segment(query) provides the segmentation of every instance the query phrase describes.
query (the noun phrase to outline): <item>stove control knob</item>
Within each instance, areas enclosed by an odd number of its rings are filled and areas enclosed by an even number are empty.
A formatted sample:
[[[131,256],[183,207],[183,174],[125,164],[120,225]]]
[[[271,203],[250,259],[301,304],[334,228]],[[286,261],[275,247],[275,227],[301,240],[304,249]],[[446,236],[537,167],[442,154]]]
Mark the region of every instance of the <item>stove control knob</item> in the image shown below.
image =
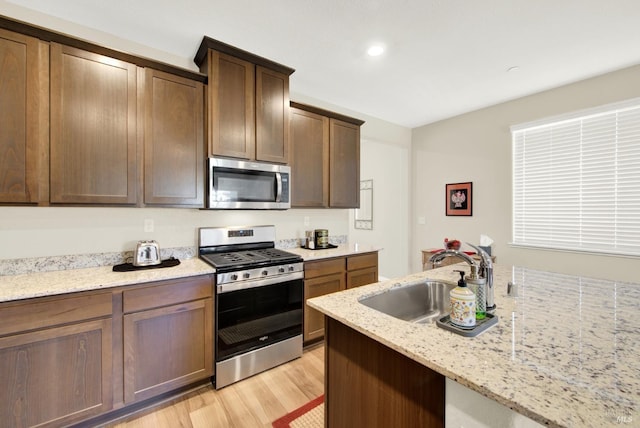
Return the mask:
[[[288,269],[290,272],[294,271],[295,267],[293,266],[289,266]]]
[[[280,267],[278,270],[279,273],[283,273],[285,272],[285,268],[284,267]]]
[[[238,279],[238,275],[236,274],[232,274],[231,276],[231,280],[235,281],[236,280]]]
[[[244,273],[243,276],[243,278],[246,279],[250,278],[250,273],[246,272],[248,273]]]
[[[267,276],[268,275],[268,271],[267,270],[263,270],[262,273],[263,276]]]

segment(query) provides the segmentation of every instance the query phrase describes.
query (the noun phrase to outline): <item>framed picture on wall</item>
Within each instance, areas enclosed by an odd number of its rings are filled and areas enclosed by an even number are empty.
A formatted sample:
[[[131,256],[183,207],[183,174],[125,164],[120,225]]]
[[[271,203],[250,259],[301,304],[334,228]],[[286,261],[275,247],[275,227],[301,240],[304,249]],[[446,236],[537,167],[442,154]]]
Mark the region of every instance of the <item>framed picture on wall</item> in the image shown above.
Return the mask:
[[[466,182],[464,183],[460,183],[446,184],[446,216],[472,216],[472,182]]]

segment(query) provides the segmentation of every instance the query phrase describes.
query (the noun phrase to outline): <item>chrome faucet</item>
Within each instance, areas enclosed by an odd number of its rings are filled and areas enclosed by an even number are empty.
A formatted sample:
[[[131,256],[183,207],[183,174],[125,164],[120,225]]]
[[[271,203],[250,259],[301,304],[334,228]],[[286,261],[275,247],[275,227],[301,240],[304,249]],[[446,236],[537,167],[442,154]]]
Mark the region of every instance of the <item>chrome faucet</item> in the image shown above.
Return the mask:
[[[462,259],[476,271],[480,277],[486,279],[486,308],[488,312],[493,312],[496,308],[494,298],[493,275],[493,269],[491,257],[482,249],[472,244],[465,243],[475,249],[480,256],[481,260],[479,263],[471,257],[463,252],[456,250],[447,249],[439,252],[433,255],[429,258],[429,261],[434,267],[439,265],[446,257],[456,257]]]

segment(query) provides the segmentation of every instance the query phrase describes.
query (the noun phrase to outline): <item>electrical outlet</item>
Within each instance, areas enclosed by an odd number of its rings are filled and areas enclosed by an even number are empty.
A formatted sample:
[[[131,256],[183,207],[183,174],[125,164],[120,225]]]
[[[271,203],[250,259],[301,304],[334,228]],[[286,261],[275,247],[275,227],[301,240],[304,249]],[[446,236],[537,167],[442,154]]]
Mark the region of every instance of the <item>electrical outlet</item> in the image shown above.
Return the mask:
[[[154,220],[152,219],[145,219],[144,222],[144,232],[153,232],[154,230]]]
[[[306,227],[310,225],[310,220],[308,216],[305,216],[304,219],[304,226]]]
[[[426,223],[426,218],[424,216],[420,216],[419,218],[418,216],[418,224],[421,225],[425,225]]]

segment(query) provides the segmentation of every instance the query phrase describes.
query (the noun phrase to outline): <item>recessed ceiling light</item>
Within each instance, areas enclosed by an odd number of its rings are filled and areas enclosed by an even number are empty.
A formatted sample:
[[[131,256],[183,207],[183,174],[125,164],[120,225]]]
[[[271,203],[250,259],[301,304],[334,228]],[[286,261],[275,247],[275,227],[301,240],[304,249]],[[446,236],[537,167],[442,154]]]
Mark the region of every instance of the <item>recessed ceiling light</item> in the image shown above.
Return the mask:
[[[372,45],[367,51],[368,55],[371,56],[377,56],[381,55],[384,51],[384,47],[380,45]]]

